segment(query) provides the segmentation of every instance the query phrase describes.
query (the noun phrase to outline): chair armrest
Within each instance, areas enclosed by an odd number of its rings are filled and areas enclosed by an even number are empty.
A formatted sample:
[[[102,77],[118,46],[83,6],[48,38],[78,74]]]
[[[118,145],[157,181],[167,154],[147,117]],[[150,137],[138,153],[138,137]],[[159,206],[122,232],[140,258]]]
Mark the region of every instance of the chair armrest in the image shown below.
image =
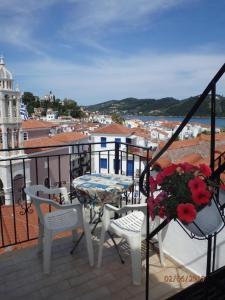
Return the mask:
[[[144,212],[145,212],[147,208],[147,204],[145,203],[141,203],[143,204],[137,204],[127,205],[121,208],[118,208],[110,204],[106,204],[105,206],[105,210],[113,211],[117,213],[122,213],[132,210],[140,210]]]

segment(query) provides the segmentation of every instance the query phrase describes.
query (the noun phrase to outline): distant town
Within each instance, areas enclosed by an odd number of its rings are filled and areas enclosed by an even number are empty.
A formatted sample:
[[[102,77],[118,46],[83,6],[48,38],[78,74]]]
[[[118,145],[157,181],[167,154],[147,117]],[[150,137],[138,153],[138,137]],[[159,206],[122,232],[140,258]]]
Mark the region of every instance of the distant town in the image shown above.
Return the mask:
[[[52,90],[44,96],[39,98],[28,92],[21,94],[17,87],[14,91],[12,74],[7,69],[2,57],[0,63],[0,93],[1,115],[0,119],[1,131],[1,148],[9,151],[0,151],[1,159],[17,159],[17,163],[12,165],[0,160],[0,186],[2,198],[2,203],[9,204],[16,203],[21,200],[23,187],[36,182],[49,186],[63,186],[70,188],[71,176],[75,177],[89,171],[96,172],[114,172],[115,165],[113,156],[109,153],[116,147],[111,144],[116,142],[121,144],[121,154],[125,149],[127,153],[126,157],[122,154],[120,160],[120,173],[130,176],[138,177],[146,164],[146,161],[155,155],[171,137],[181,123],[162,119],[143,121],[137,118],[124,118],[116,111],[112,114],[103,114],[99,111],[91,111],[86,107],[79,107],[76,102],[71,99],[59,100]],[[185,161],[197,165],[203,163],[209,164],[210,125],[201,123],[188,123],[184,128],[175,142],[157,162],[153,168],[160,169],[174,163]],[[57,175],[60,163],[51,163],[42,159],[36,159],[46,154],[49,158],[58,155],[67,155],[67,160],[61,174]],[[216,150],[218,155],[225,151],[225,134],[221,128],[216,128]],[[14,187],[14,192],[12,195],[12,182]],[[80,155],[73,155],[76,151]],[[88,145],[92,144],[91,151]],[[10,172],[13,179],[9,177]]]

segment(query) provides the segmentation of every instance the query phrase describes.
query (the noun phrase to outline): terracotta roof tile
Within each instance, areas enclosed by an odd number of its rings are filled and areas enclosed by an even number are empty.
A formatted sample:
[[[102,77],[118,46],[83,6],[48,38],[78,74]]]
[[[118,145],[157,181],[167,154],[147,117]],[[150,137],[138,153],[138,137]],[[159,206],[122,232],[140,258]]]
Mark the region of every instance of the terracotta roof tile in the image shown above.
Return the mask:
[[[198,153],[191,153],[193,154],[189,154],[182,157],[175,161],[175,163],[181,163],[186,162],[191,164],[196,163],[197,163],[204,158]]]
[[[167,167],[172,164],[172,163],[168,156],[162,156],[164,157],[160,157],[155,163],[154,166],[157,166],[161,168],[162,169]]]
[[[51,128],[57,125],[44,121],[40,120],[27,120],[22,122],[22,128],[25,129],[30,129],[47,128]]]
[[[172,143],[172,144],[169,148],[169,150],[174,149],[176,149],[188,147],[195,146],[199,144],[199,139],[197,138],[192,138],[194,139],[182,140],[176,141]],[[165,142],[161,142],[159,145],[160,150],[165,144]]]
[[[115,134],[130,135],[133,131],[134,133],[134,129],[131,129],[119,124],[111,124],[104,127],[100,128],[99,128],[94,131],[93,130],[93,134],[97,133],[106,134]]]
[[[50,137],[37,138],[25,141],[24,142],[24,147],[28,147],[26,148],[38,146],[39,147],[53,146],[63,144],[67,144],[70,142],[72,142],[77,141],[82,139],[87,138],[87,136],[77,132],[71,132],[67,133],[63,133]],[[44,151],[48,150],[46,149],[48,148],[39,148],[37,149],[29,149],[24,152],[29,153],[37,152]]]

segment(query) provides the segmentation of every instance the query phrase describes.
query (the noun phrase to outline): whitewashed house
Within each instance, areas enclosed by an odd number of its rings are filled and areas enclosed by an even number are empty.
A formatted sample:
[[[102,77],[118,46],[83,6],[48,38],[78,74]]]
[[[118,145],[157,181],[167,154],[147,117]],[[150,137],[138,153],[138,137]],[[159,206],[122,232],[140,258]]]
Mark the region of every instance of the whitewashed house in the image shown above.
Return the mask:
[[[119,124],[112,124],[107,126],[100,128],[91,133],[91,143],[99,143],[92,146],[92,151],[95,151],[95,153],[92,157],[92,171],[98,173],[114,173],[115,169],[115,142],[129,144],[125,145],[121,144],[119,150],[119,173],[130,176],[134,176],[145,166],[146,158],[139,148],[134,146],[149,146],[148,141],[150,138],[148,133],[144,130],[139,128],[135,128],[131,129]]]

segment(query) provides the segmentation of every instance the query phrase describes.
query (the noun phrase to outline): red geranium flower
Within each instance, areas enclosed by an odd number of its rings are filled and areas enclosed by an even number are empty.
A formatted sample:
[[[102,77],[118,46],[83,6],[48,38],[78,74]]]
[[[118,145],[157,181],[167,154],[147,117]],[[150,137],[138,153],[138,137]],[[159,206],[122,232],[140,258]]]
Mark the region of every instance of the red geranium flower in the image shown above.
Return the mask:
[[[151,175],[149,179],[150,191],[153,192],[156,190],[157,184],[156,180],[155,180]]]
[[[182,203],[177,206],[177,215],[180,220],[185,222],[188,223],[193,222],[196,217],[196,210],[193,204],[189,203],[184,204]]]
[[[177,165],[173,164],[169,166],[163,170],[164,176],[168,176],[172,175],[177,168]]]
[[[147,201],[148,210],[149,214],[150,215],[152,220],[156,219],[155,218],[155,216],[154,209],[156,205],[154,197],[149,197]]]
[[[197,190],[192,193],[192,199],[195,203],[200,205],[203,204],[207,204],[209,202],[211,195],[211,193],[209,191],[205,190]]]
[[[205,176],[207,177],[211,176],[212,172],[210,167],[208,165],[204,164],[200,164],[199,167],[200,172]]]
[[[166,214],[165,206],[164,208],[163,206],[159,208],[159,210],[158,214],[160,218],[164,218],[165,216],[165,212]]]
[[[165,176],[163,170],[162,172],[158,173],[156,177],[156,181],[158,185],[161,185],[163,181]]]
[[[202,190],[206,190],[206,188],[207,188],[205,183],[201,178],[197,177],[196,178],[189,180],[188,185],[188,186],[191,190],[192,193],[196,192],[194,191]]]
[[[172,175],[177,168],[177,165],[173,164],[168,167],[164,169],[164,170],[157,174],[156,181],[158,185],[161,185],[162,184],[165,177]]]

